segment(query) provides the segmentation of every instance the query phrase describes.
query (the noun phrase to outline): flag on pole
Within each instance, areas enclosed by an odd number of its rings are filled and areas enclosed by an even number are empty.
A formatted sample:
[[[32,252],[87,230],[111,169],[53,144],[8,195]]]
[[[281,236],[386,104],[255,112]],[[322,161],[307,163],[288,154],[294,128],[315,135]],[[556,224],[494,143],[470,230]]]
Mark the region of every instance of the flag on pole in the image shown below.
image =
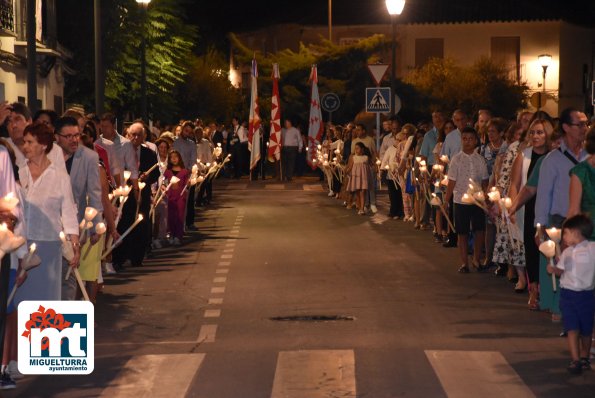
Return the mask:
[[[308,142],[307,161],[311,168],[315,170],[316,166],[314,161],[318,144],[320,144],[324,129],[320,106],[318,87],[317,66],[313,64],[311,72],[310,79],[312,84],[311,93],[309,124],[308,135]]]
[[[260,159],[260,134],[261,120],[259,116],[258,100],[257,81],[258,74],[257,69],[257,64],[255,59],[252,60],[251,83],[251,99],[249,121],[248,142],[251,153],[250,158],[250,170],[254,169]]]
[[[280,159],[282,143],[281,140],[281,119],[280,100],[278,84],[278,80],[280,77],[278,64],[273,64],[273,76],[272,74],[273,83],[270,130],[270,134],[268,152],[268,160],[271,162],[279,161]]]

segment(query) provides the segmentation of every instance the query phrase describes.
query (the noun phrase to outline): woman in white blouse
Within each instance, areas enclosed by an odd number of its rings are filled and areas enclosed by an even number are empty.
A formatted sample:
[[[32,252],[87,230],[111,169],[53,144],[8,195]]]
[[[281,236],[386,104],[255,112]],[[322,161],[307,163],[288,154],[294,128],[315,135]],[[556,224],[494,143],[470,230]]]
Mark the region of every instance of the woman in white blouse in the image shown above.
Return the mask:
[[[23,152],[27,160],[27,166],[19,169],[20,180],[23,191],[25,220],[28,243],[36,243],[38,256],[42,259],[41,265],[31,271],[22,287],[18,290],[15,302],[19,303],[24,300],[61,300],[62,251],[59,234],[62,230],[73,244],[75,255],[70,264],[74,267],[78,266],[80,254],[78,236],[77,210],[74,202],[70,180],[65,168],[51,162],[47,156],[53,145],[53,133],[45,124],[34,124],[26,127],[24,133],[24,145]]]

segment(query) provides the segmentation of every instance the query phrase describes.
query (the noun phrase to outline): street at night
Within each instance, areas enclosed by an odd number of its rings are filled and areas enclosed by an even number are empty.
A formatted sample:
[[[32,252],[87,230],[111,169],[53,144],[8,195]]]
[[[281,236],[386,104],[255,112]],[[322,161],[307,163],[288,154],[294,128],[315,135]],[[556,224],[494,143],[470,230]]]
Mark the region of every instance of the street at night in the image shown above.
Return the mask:
[[[590,372],[576,378],[564,370],[567,359],[565,339],[559,337],[561,323],[553,323],[546,312],[528,312],[525,295],[515,294],[511,283],[490,273],[457,274],[457,251],[432,242],[431,231],[414,230],[412,224],[386,218],[386,193],[379,193],[379,214],[361,217],[328,196],[316,177],[304,177],[289,183],[221,179],[216,181],[213,205],[197,213],[198,232],[192,232],[185,247],[158,249],[142,268],[131,268],[107,278],[96,308],[96,369],[90,376],[29,376],[21,381],[17,390],[3,392],[4,397],[138,397],[153,396],[218,398],[249,397],[519,397],[593,397],[595,380]]]

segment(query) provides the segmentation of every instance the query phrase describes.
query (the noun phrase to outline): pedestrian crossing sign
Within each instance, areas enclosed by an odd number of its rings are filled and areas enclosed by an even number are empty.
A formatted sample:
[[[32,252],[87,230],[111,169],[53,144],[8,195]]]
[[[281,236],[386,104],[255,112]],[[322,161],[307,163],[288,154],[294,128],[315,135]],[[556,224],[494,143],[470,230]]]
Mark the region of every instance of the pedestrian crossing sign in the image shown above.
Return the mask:
[[[367,87],[366,90],[366,112],[373,113],[386,113],[390,112],[391,108],[391,87]]]

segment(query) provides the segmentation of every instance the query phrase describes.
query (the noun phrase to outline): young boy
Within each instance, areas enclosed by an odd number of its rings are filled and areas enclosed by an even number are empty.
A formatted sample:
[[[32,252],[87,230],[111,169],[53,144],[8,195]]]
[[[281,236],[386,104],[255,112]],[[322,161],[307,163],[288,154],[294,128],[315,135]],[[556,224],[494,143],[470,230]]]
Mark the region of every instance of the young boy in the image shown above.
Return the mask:
[[[567,219],[562,226],[562,236],[563,242],[567,247],[561,255],[555,267],[548,265],[547,271],[560,276],[560,306],[564,327],[567,332],[570,351],[572,360],[567,369],[571,374],[579,374],[584,370],[592,369],[589,358],[595,311],[595,299],[594,295],[595,281],[595,242],[590,242],[586,239],[593,233],[593,223],[587,216],[580,214]]]
[[[462,198],[467,191],[470,178],[485,191],[487,188],[489,177],[486,163],[483,157],[475,151],[479,141],[477,133],[472,127],[465,127],[461,133],[462,151],[453,156],[449,166],[448,177],[449,181],[444,201],[445,206],[448,206],[450,199],[454,196],[454,208],[455,228],[458,235],[458,246],[462,264],[458,270],[461,273],[469,273],[468,256],[468,235],[471,229],[474,234],[474,242],[473,265],[480,271],[484,271],[486,267],[480,266],[480,257],[485,234],[485,214],[479,206],[462,202]]]

